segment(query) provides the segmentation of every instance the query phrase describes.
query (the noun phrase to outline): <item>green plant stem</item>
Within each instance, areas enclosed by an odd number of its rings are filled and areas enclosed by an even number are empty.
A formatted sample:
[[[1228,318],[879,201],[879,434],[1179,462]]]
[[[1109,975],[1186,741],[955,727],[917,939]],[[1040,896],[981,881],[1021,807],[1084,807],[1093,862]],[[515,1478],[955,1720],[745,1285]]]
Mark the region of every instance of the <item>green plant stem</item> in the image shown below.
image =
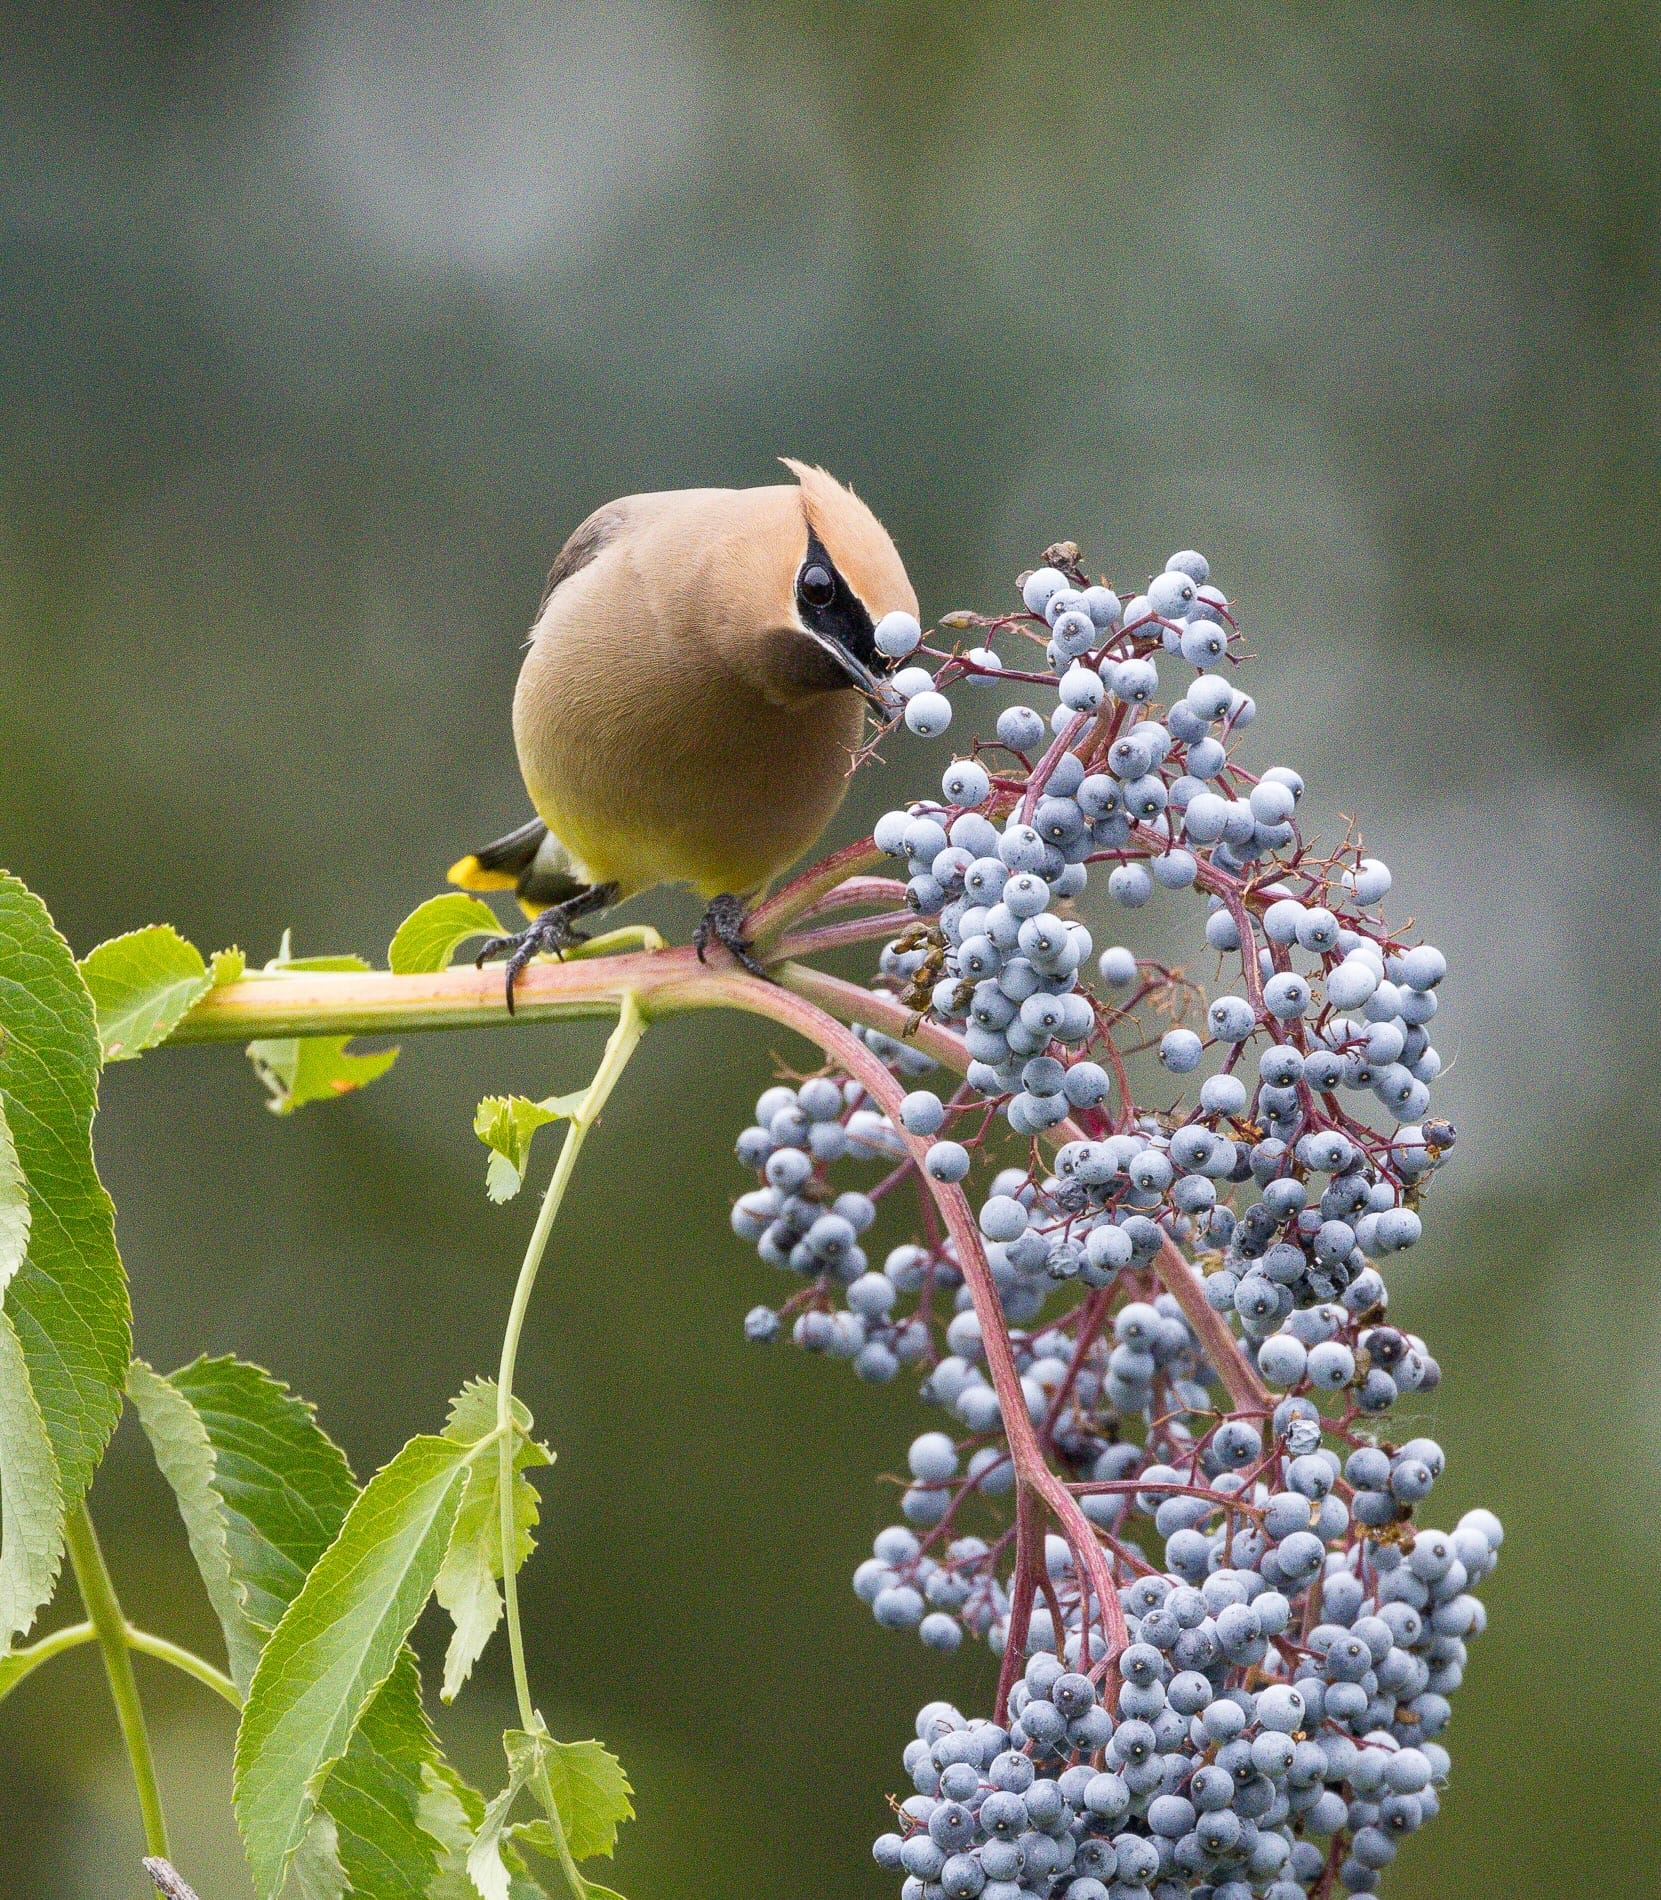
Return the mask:
[[[130,1649],[171,1665],[215,1692],[232,1706],[240,1710],[241,1698],[232,1680],[208,1661],[175,1643],[129,1625],[125,1631],[125,1642]],[[39,1667],[57,1656],[98,1640],[98,1631],[90,1620],[61,1628],[18,1651],[14,1651],[0,1662],[0,1701]]]
[[[634,993],[623,993],[618,1018],[599,1065],[567,1129],[522,1262],[504,1334],[499,1372],[497,1420],[504,1606],[521,1727],[531,1732],[538,1724],[530,1690],[519,1615],[514,1557],[516,1534],[513,1487],[517,1442],[512,1406],[512,1386],[521,1336],[540,1265],[586,1136],[598,1118],[647,1027],[647,1019]]]
[[[169,1859],[168,1837],[148,1732],[132,1666],[128,1626],[84,1501],[70,1513],[65,1527],[66,1544],[74,1574],[104,1659],[106,1674],[130,1761],[141,1813],[147,1853]]]
[[[229,1676],[195,1653],[162,1637],[128,1626],[126,1632],[127,1645],[133,1651],[166,1663],[211,1690],[234,1709],[241,1710],[242,1698],[235,1684]]]
[[[97,1633],[89,1620],[59,1629],[23,1648],[10,1652],[0,1663],[0,1700],[6,1696],[39,1667],[56,1656],[96,1640]]]
[[[706,969],[689,947],[636,950],[598,956],[573,954],[561,961],[536,960],[521,973],[515,985],[515,1012],[507,1011],[505,985],[499,967],[457,966],[430,975],[296,970],[254,973],[207,993],[173,1029],[168,1044],[258,1040],[313,1035],[395,1034],[611,1017],[630,993],[653,1018],[707,1006],[707,984],[724,971],[713,961]],[[767,953],[775,964],[842,943],[894,934],[892,914],[791,933]]]
[[[542,1767],[535,1776],[534,1791],[549,1820],[556,1844],[558,1860],[575,1900],[588,1900],[591,1885],[582,1874],[570,1850],[567,1836],[546,1768]]]

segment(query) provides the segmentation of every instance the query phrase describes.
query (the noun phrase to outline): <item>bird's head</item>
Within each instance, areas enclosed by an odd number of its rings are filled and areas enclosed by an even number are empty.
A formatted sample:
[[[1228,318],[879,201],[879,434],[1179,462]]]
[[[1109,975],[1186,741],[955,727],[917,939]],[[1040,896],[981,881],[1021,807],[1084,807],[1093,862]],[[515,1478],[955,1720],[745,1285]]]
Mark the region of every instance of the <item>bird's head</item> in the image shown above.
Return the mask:
[[[917,600],[902,561],[889,534],[862,500],[821,469],[781,457],[798,481],[799,522],[785,551],[789,565],[788,629],[797,638],[786,658],[786,670],[806,693],[855,688],[884,718],[897,709],[897,701],[884,676],[891,666],[875,645],[874,628],[889,612],[917,613]]]

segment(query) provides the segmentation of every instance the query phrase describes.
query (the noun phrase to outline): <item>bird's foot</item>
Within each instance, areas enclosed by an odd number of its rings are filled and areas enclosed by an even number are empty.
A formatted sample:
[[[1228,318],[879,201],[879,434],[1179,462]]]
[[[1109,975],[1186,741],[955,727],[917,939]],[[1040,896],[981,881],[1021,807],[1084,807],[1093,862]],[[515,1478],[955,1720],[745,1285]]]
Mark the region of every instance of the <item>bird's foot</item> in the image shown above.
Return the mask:
[[[707,962],[706,952],[711,943],[719,943],[748,972],[765,980],[774,980],[768,970],[754,955],[751,941],[744,933],[746,902],[744,898],[725,892],[711,899],[693,934],[693,944],[700,962]]]
[[[618,896],[615,882],[591,886],[540,913],[524,931],[489,940],[475,957],[476,968],[499,957],[506,957],[506,998],[509,1014],[514,1013],[514,987],[520,973],[537,954],[559,955],[589,940],[586,933],[575,929],[575,919],[608,906]]]

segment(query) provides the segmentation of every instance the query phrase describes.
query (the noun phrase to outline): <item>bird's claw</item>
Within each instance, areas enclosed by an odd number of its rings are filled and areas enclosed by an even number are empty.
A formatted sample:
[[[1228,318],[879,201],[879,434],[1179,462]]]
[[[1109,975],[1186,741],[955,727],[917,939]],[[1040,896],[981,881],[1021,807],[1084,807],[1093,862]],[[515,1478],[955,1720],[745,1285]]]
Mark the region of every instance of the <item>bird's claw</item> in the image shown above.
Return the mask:
[[[587,940],[586,933],[580,932],[556,912],[550,911],[542,915],[521,932],[492,939],[477,954],[474,965],[479,968],[500,957],[506,957],[506,997],[509,1014],[514,1013],[514,986],[519,975],[538,954],[562,955],[567,950]]]
[[[476,969],[499,957],[506,957],[506,1001],[509,1014],[514,1014],[514,986],[519,975],[536,956],[544,954],[559,956],[588,940],[588,934],[575,928],[573,918],[604,907],[616,898],[616,884],[594,886],[542,912],[521,932],[490,939],[475,956]]]
[[[710,901],[693,934],[693,944],[700,963],[707,962],[706,952],[711,943],[718,943],[749,973],[764,980],[774,980],[765,965],[754,955],[752,943],[744,932],[746,904],[743,898],[730,894],[720,894]]]

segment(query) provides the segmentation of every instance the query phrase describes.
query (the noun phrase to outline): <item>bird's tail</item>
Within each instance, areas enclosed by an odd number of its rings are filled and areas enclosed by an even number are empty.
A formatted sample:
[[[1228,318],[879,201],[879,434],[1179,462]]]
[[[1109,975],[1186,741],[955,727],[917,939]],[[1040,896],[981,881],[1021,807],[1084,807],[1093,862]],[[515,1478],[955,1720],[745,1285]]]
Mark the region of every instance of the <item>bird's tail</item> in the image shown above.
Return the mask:
[[[541,819],[537,818],[457,861],[448,869],[447,881],[472,892],[513,890],[522,909],[533,918],[545,909],[580,893],[585,887],[584,881],[573,874],[568,854]]]

